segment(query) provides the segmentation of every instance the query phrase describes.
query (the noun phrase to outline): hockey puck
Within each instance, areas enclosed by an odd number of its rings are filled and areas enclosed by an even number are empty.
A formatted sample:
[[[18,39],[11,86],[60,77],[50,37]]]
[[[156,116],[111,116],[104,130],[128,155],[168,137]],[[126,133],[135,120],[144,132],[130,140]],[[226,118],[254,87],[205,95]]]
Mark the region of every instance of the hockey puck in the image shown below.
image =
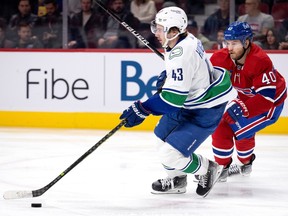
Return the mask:
[[[43,206],[42,205],[41,203],[31,203],[31,207],[39,208]]]

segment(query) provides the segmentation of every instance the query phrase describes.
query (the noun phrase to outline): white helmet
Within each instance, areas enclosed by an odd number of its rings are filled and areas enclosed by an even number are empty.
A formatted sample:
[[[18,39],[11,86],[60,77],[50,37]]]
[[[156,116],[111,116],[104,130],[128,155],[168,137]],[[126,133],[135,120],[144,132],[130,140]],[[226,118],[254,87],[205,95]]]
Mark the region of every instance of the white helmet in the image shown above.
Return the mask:
[[[167,7],[160,10],[156,15],[156,17],[154,21],[152,21],[151,26],[151,30],[155,35],[156,31],[156,24],[160,25],[164,27],[165,36],[167,41],[165,46],[167,46],[168,40],[172,40],[171,39],[167,39],[167,35],[169,31],[172,27],[177,27],[179,30],[179,34],[175,35],[177,36],[180,34],[185,33],[186,31],[188,21],[186,13],[181,8],[173,6],[169,7]]]
[[[188,21],[186,13],[182,9],[178,7],[173,6],[171,7],[167,7],[162,9],[156,14],[155,23],[156,24],[162,25],[164,27],[164,31],[168,31],[167,32],[173,27],[177,27],[179,29],[180,33],[180,34],[185,32],[186,30]]]

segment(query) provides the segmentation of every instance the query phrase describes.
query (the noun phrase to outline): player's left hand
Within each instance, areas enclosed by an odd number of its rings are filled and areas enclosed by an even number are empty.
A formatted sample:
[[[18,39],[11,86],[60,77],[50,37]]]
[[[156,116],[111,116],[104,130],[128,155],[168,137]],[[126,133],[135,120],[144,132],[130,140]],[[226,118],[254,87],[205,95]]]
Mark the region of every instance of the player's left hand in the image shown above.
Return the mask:
[[[142,123],[145,119],[150,113],[150,112],[144,109],[140,101],[136,101],[127,109],[123,111],[122,115],[120,117],[121,121],[122,119],[126,119],[125,127],[133,127]]]
[[[242,100],[238,99],[236,99],[231,102],[230,103],[229,107],[225,113],[224,113],[223,117],[226,121],[227,123],[232,124],[233,124],[243,117],[247,117],[249,116],[249,112],[245,104]]]

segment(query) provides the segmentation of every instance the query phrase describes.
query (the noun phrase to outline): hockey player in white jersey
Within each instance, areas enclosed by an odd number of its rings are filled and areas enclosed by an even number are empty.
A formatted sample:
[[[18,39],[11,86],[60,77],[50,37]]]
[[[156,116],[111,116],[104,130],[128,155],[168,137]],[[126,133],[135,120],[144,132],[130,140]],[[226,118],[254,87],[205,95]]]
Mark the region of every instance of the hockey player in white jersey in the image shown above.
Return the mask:
[[[142,123],[147,116],[151,115],[162,115],[162,116],[154,131],[157,138],[157,146],[162,164],[167,173],[168,177],[164,179],[160,179],[152,183],[152,193],[185,193],[187,184],[187,174],[193,174],[198,176],[199,180],[196,192],[199,195],[205,197],[210,191],[218,179],[223,167],[199,154],[194,153],[204,140],[213,133],[222,117],[226,105],[228,101],[236,96],[236,91],[232,88],[228,72],[222,68],[213,68],[206,54],[200,41],[186,30],[187,24],[187,17],[185,13],[181,8],[175,7],[167,7],[158,12],[155,19],[151,25],[151,29],[155,36],[161,44],[165,51],[165,69],[158,78],[157,83],[158,93],[157,93],[144,102],[136,101],[127,109],[125,109],[119,119],[126,119],[125,127],[133,127]]]

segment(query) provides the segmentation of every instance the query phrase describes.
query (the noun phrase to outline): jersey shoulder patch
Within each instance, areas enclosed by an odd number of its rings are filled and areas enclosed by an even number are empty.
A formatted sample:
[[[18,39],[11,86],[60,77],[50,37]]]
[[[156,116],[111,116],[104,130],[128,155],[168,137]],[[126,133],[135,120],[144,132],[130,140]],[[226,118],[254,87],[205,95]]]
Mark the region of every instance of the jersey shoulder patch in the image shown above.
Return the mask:
[[[181,46],[177,46],[171,50],[169,54],[169,60],[174,59],[172,58],[178,57],[183,55],[183,48]]]

